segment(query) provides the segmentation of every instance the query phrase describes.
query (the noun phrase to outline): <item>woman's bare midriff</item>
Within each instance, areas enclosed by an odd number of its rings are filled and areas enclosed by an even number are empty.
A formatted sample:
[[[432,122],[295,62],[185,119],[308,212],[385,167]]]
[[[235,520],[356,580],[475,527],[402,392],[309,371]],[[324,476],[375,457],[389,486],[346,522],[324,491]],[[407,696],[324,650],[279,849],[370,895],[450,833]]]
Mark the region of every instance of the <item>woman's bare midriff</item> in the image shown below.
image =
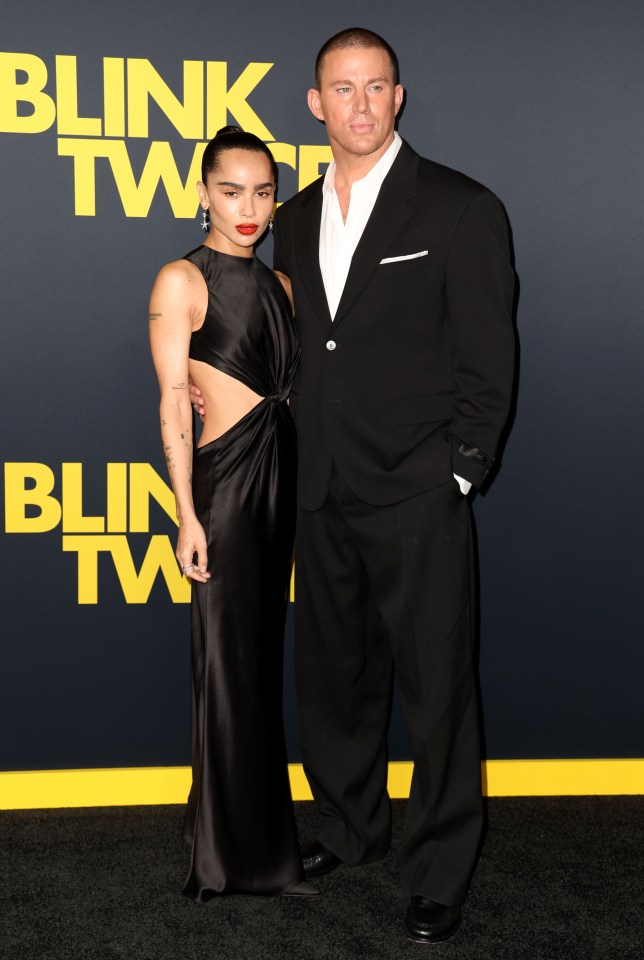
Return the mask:
[[[205,406],[205,418],[202,431],[197,446],[201,447],[221,437],[257,405],[263,398],[238,380],[201,361],[189,360],[190,376],[203,395]]]

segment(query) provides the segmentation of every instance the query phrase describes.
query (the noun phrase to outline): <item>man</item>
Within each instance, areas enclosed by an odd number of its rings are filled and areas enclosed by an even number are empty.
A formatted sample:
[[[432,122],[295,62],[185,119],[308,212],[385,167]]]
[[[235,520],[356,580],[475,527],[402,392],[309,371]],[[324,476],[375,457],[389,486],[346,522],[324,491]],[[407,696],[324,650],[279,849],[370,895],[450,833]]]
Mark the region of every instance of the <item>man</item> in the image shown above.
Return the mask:
[[[298,527],[296,549],[296,669],[304,766],[322,818],[318,837],[301,848],[307,877],[314,878],[342,864],[364,864],[385,857],[390,841],[386,735],[393,659],[413,751],[414,771],[400,856],[401,879],[409,900],[405,923],[406,935],[418,942],[439,942],[456,932],[479,844],[482,822],[479,737],[473,648],[472,553],[467,491],[483,482],[491,467],[510,403],[514,358],[512,311],[514,280],[505,218],[500,203],[485,187],[462,175],[420,157],[395,132],[395,119],[403,100],[395,54],[383,39],[364,29],[349,29],[331,38],[317,55],[316,86],[307,93],[312,115],[325,122],[334,158],[325,176],[280,207],[275,222],[275,268],[290,277],[303,356],[291,403],[298,434]]]

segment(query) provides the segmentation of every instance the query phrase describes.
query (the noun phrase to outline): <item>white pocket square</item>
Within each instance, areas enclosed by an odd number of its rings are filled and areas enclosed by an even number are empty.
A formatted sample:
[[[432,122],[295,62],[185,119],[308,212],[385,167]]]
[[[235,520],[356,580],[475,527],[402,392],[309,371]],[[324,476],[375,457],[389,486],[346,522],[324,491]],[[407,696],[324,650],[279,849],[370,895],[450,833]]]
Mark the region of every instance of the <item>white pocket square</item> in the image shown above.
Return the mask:
[[[385,258],[380,261],[380,264],[386,264],[390,263],[403,261],[410,260],[422,257],[427,256],[429,252],[428,250],[425,250],[410,254],[392,257]]]

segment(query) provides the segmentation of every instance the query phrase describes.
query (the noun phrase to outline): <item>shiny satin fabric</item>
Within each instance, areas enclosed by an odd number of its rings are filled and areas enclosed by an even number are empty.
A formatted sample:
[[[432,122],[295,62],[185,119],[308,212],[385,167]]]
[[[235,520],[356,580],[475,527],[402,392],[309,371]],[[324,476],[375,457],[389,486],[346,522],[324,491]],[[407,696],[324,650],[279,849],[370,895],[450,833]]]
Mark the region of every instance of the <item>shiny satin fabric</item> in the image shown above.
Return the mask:
[[[207,535],[210,582],[192,584],[193,779],[184,826],[184,837],[191,846],[190,865],[183,893],[200,902],[229,893],[277,895],[303,879],[291,802],[282,717],[283,634],[295,523],[295,430],[285,401],[297,364],[298,348],[287,298],[275,275],[258,260],[228,256],[203,247],[187,256],[202,270],[209,289],[209,309],[204,325],[191,343],[191,354],[242,380],[265,398],[219,438],[196,450],[193,474],[193,497],[197,515]]]

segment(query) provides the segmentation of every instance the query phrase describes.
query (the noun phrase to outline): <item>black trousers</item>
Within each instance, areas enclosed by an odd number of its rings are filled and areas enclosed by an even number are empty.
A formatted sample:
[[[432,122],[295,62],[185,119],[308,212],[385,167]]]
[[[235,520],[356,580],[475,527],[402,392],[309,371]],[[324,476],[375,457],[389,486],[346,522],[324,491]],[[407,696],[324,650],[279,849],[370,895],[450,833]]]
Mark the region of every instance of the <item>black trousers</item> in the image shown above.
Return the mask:
[[[474,664],[472,546],[469,505],[454,479],[404,501],[385,506],[370,506],[356,497],[341,476],[334,472],[326,501],[318,511],[299,510],[296,549],[296,670],[304,767],[323,820],[317,835],[323,844],[348,864],[368,863],[386,856],[390,841],[390,806],[386,789],[387,767],[386,738],[393,664],[413,751],[414,771],[399,862],[403,887],[408,896],[419,894],[449,906],[464,901],[476,857],[483,822],[477,700]]]

